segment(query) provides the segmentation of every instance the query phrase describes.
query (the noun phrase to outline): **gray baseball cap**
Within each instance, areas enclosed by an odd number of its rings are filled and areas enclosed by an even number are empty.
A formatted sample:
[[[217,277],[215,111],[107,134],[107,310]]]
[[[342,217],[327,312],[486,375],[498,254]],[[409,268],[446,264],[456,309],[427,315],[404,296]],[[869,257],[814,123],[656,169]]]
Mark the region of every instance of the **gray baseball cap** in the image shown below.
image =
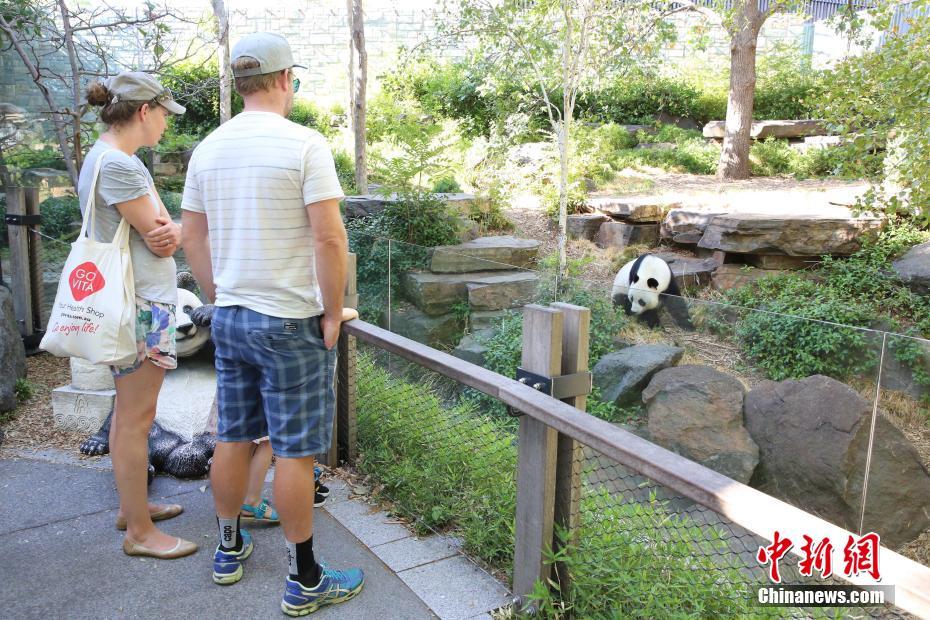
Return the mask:
[[[250,57],[258,61],[259,67],[237,70],[233,69],[234,77],[245,77],[276,72],[294,67],[306,68],[305,66],[295,64],[290,47],[286,39],[274,33],[262,32],[247,35],[238,41],[232,49],[230,61],[233,65],[240,57]]]
[[[171,91],[160,84],[152,75],[142,72],[131,72],[127,71],[107,79],[106,86],[112,95],[111,104],[123,101],[132,101],[139,102],[154,101],[173,114],[184,114],[187,109],[174,101]]]

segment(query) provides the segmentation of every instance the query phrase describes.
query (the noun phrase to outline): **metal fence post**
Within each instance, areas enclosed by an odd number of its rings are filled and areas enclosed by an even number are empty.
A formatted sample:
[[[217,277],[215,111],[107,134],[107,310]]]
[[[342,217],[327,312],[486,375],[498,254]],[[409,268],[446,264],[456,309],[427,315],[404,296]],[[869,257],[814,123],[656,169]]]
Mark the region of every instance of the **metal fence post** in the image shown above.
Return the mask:
[[[330,452],[344,462],[354,462],[357,456],[357,421],[356,398],[357,393],[356,346],[356,338],[347,334],[343,331],[340,335],[338,344],[337,379],[337,402],[334,434],[335,448]],[[357,283],[357,256],[350,252],[348,259],[347,280],[344,307],[358,309]]]
[[[548,574],[544,552],[550,548],[553,536],[553,517],[558,433],[552,428],[525,414],[519,421],[516,519],[513,579],[513,592],[523,598],[531,592],[537,579],[547,580]],[[523,311],[523,331],[522,368],[537,374],[551,377],[561,374],[563,317],[562,311],[537,305],[526,305]]]
[[[33,326],[35,331],[43,330],[46,322],[43,310],[44,302],[42,255],[42,239],[38,232],[32,232],[39,227],[41,223],[37,223],[29,226],[28,239],[30,270],[29,274],[30,280]],[[25,187],[24,192],[26,214],[40,220],[40,193],[38,187]]]
[[[558,434],[554,512],[554,524],[569,533],[569,541],[573,541],[579,529],[581,484],[581,473],[583,458],[583,452],[581,444],[567,435]],[[562,374],[568,375],[588,370],[591,311],[587,308],[565,303],[554,303],[549,306],[561,310],[564,316],[561,368]],[[563,593],[571,586],[568,571],[560,562],[555,565],[556,577]],[[566,403],[584,411],[586,407],[586,394],[563,399]],[[553,549],[559,550],[560,542],[557,537],[553,539]]]

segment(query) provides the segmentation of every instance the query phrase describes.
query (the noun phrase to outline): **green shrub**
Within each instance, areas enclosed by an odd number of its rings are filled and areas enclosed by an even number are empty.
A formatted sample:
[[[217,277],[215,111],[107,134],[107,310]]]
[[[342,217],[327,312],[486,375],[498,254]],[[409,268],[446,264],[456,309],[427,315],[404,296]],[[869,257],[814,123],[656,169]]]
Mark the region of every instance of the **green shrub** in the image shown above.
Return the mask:
[[[186,108],[185,114],[171,118],[174,129],[178,134],[187,134],[202,137],[219,126],[219,111],[220,107],[218,67],[215,58],[205,63],[183,62],[167,68],[161,76],[162,83],[171,90],[175,99]],[[242,110],[243,104],[241,97],[233,89],[232,96],[232,113],[235,114]]]
[[[412,384],[391,376],[362,353],[358,358],[358,417],[359,469],[383,485],[381,493],[394,502],[394,511],[399,515],[413,519],[415,527],[422,532],[428,528],[452,531],[461,536],[466,550],[496,567],[509,569],[512,561],[516,491],[515,478],[517,455],[514,435],[490,418],[466,406],[445,407],[423,382]]]
[[[761,141],[754,141],[750,148],[750,169],[752,174],[756,176],[773,176],[787,174],[796,168],[795,164],[800,158],[799,152],[790,147],[786,140],[781,140],[769,137]]]
[[[174,218],[180,217],[181,211],[182,193],[180,192],[165,190],[158,188],[159,195],[169,214]]]
[[[57,238],[61,238],[73,233],[72,223],[81,222],[81,215],[78,197],[70,196],[48,198],[39,204],[39,208],[42,219],[41,230],[44,234]]]
[[[640,133],[639,141],[658,142],[669,142],[675,144],[674,148],[658,149],[628,149],[617,151],[611,164],[615,170],[643,165],[656,167],[671,171],[699,174],[711,174],[715,173],[720,154],[720,147],[715,143],[705,141],[697,131],[680,129],[672,125],[663,125],[654,136]]]
[[[347,195],[354,195],[358,193],[358,189],[355,183],[355,163],[353,155],[341,149],[333,149],[334,162],[338,178],[343,192]]]
[[[315,129],[325,136],[332,136],[336,133],[333,128],[333,124],[332,117],[321,110],[311,102],[295,98],[292,109],[287,118],[293,122],[308,127]]]
[[[762,312],[737,311],[734,317],[718,320],[716,327],[734,336],[751,359],[772,379],[799,378],[818,373],[841,379],[866,372],[875,367],[881,347],[873,333],[854,328],[892,327],[923,338],[930,337],[930,305],[924,297],[914,294],[896,277],[890,267],[890,262],[912,245],[928,240],[927,233],[916,228],[908,220],[891,220],[876,238],[867,240],[860,251],[845,259],[823,258],[820,268],[810,274],[791,273],[767,278],[725,293],[724,300],[739,307],[756,309]],[[921,362],[905,346],[897,358],[916,370]]]
[[[188,134],[178,133],[173,128],[169,128],[162,137],[155,149],[161,156],[168,156],[167,159],[175,161],[180,161],[180,155],[184,152],[191,149],[199,140],[198,136]]]
[[[64,161],[60,154],[59,150],[48,145],[43,145],[38,150],[25,145],[20,145],[3,151],[4,163],[9,167],[24,170],[32,168],[51,168],[59,170],[67,170]]]
[[[684,82],[662,77],[625,78],[603,90],[579,94],[577,105],[577,117],[589,120],[622,124],[650,124],[654,122],[655,116],[661,112],[671,115],[695,119],[698,108],[699,93],[697,89]]]
[[[445,176],[436,180],[433,185],[432,190],[435,193],[460,193],[462,190],[455,178],[451,176]]]

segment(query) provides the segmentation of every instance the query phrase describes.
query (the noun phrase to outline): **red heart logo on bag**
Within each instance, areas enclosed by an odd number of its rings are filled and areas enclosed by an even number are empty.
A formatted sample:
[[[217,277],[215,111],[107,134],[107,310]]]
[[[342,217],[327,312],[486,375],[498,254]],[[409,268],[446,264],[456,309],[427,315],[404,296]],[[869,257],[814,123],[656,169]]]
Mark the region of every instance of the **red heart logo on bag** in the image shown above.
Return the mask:
[[[98,291],[103,289],[106,283],[104,277],[92,262],[86,262],[77,266],[71,273],[69,277],[69,284],[75,301],[81,301],[90,295]]]

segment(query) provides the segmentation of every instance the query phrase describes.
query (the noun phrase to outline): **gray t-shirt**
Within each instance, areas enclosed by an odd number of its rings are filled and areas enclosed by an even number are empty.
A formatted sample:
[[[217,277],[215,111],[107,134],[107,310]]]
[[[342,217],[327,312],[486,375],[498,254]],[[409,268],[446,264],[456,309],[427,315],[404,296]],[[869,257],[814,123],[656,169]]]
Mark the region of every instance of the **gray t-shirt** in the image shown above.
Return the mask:
[[[114,205],[132,200],[148,194],[153,180],[145,166],[137,156],[129,156],[99,139],[90,150],[83,163],[79,179],[78,190],[81,210],[84,214],[94,170],[98,158],[104,156],[96,189],[96,212],[94,236],[97,241],[108,243],[112,241],[122,217]],[[130,236],[130,248],[135,284],[135,295],[146,300],[173,304],[177,304],[176,265],[173,257],[159,257],[149,250],[138,231],[131,227]],[[151,207],[158,212],[157,202]]]

